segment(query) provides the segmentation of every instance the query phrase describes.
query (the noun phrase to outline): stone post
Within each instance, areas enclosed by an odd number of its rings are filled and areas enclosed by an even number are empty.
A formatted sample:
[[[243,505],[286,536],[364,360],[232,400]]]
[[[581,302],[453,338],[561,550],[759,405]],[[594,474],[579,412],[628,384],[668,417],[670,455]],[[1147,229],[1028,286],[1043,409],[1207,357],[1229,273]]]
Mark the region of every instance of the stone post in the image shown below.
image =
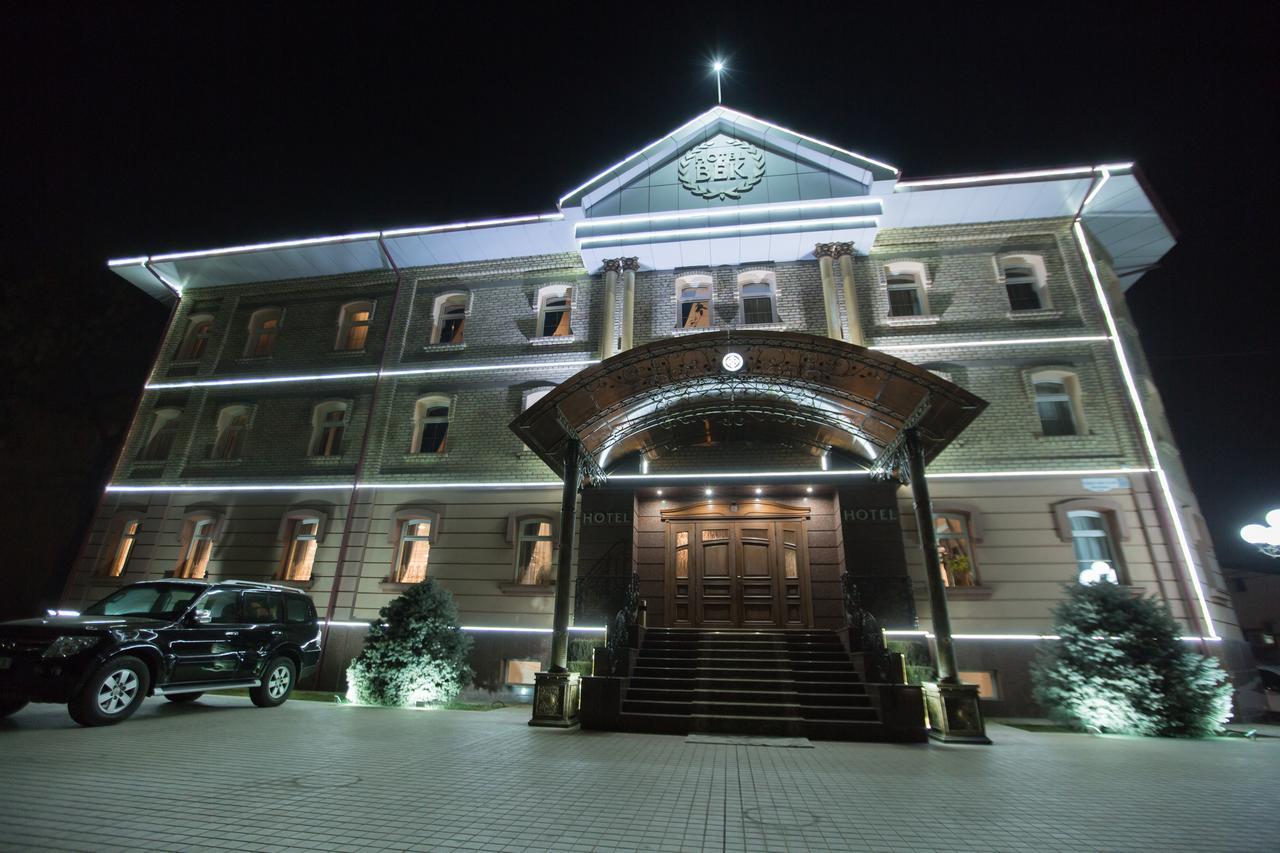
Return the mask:
[[[865,347],[865,338],[863,334],[858,308],[852,262],[853,244],[846,242],[833,244],[834,254],[838,258],[843,286],[843,294],[846,308],[847,328],[846,342]]]
[[[824,307],[827,325],[827,336],[837,340],[841,340],[839,313],[835,287],[833,265],[834,247],[839,244],[823,243],[815,244],[814,254],[818,258],[822,285]]]
[[[621,265],[620,259],[608,259],[603,261],[604,279],[604,304],[602,330],[601,359],[607,359],[616,353],[615,315],[616,293],[617,280]]]
[[[563,478],[559,549],[555,590],[550,670],[535,674],[533,713],[530,725],[566,728],[578,725],[580,674],[567,670],[572,573],[578,492],[581,468],[581,447],[577,439],[570,439],[565,446],[563,458]]]
[[[623,278],[623,297],[621,343],[620,351],[627,351],[633,347],[634,303],[635,280],[639,265],[638,257],[622,258]]]
[[[930,600],[931,618],[937,653],[938,682],[922,685],[929,721],[930,737],[944,742],[988,744],[978,698],[977,685],[960,684],[928,486],[926,479],[923,449],[917,427],[906,430],[905,439],[913,501]]]

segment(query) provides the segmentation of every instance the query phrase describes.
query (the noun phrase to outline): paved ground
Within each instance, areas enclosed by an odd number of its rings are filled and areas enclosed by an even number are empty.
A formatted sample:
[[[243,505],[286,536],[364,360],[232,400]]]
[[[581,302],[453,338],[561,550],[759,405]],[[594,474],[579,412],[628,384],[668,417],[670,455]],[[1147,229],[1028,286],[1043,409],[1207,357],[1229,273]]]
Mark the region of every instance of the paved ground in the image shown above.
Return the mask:
[[[940,851],[1276,851],[1279,844],[1280,740],[1183,742],[1031,733],[994,725],[992,748],[818,743],[810,749],[687,743],[682,737],[531,730],[526,708],[487,712],[354,709],[297,700],[277,709],[256,709],[244,698],[208,697],[188,707],[150,699],[133,719],[117,727],[90,730],[74,727],[61,706],[31,706],[0,725],[0,846],[5,849],[290,850],[665,851],[927,850]]]

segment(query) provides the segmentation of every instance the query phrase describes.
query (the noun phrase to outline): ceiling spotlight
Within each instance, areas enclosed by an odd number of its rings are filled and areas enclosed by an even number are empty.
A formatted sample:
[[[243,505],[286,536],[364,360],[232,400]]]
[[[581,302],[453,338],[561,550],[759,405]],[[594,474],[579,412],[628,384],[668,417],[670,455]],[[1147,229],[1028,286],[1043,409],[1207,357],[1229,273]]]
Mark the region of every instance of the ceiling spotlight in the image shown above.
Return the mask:
[[[663,492],[661,489],[656,490],[656,495],[660,496],[664,493]]]
[[[758,487],[755,490],[755,494],[759,495],[762,494],[762,488]]]
[[[813,486],[812,488],[811,486],[806,488],[806,492],[808,493],[812,493],[813,491]]]
[[[707,488],[704,492],[706,496],[711,496],[712,494],[712,490],[711,488]]]

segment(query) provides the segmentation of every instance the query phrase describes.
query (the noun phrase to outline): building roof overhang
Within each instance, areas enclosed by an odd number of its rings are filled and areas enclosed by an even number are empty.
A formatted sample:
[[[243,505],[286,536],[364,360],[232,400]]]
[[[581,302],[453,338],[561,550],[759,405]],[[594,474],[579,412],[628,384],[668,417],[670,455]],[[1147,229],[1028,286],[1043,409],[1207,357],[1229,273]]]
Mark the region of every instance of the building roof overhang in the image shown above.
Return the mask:
[[[926,461],[931,460],[985,409],[987,402],[926,370],[889,355],[825,337],[785,332],[718,331],[663,339],[627,351],[581,371],[560,384],[511,423],[511,428],[548,467],[562,475],[566,443],[580,442],[596,481],[636,454],[651,460],[682,449],[737,441],[805,447],[816,455],[832,450],[861,460],[865,468],[883,469],[894,464],[904,431],[915,426],[922,440]],[[741,366],[734,371],[735,357],[741,357]]]

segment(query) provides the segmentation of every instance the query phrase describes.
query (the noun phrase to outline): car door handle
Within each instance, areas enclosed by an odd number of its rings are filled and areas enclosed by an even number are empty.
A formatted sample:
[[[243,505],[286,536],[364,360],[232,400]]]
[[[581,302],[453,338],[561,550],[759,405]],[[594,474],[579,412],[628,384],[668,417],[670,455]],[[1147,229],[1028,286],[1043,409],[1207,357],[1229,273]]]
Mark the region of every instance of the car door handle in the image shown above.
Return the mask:
[[[239,635],[240,631],[226,631],[225,634],[227,636],[235,636]]]

